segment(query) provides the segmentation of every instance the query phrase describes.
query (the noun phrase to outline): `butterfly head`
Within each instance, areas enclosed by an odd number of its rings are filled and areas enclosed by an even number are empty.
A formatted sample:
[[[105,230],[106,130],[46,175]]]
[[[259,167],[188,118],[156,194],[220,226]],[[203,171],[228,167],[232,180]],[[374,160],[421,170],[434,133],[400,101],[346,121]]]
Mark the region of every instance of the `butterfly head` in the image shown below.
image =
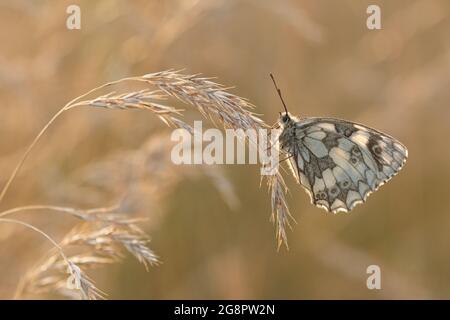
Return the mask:
[[[287,112],[280,112],[279,115],[279,123],[284,126],[288,124],[292,121],[292,116]]]

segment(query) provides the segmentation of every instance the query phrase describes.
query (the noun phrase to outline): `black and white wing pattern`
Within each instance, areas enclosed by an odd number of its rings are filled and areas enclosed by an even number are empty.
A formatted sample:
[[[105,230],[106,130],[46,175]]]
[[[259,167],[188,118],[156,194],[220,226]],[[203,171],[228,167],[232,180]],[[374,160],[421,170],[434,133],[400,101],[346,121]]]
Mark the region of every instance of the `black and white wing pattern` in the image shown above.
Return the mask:
[[[303,185],[310,195],[312,203],[334,213],[351,211],[358,203],[363,203],[370,194],[397,174],[404,164],[407,158],[408,152],[405,146],[392,137],[363,125],[332,118],[306,118],[292,122],[291,128],[285,128],[285,138],[280,140],[281,148],[290,155],[290,165],[298,181]]]

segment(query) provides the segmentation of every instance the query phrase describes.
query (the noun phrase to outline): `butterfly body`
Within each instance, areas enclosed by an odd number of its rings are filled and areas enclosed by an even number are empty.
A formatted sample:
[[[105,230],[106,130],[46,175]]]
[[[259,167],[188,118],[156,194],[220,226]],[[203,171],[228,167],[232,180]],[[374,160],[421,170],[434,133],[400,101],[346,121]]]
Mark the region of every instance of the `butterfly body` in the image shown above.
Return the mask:
[[[357,204],[365,201],[370,194],[394,176],[402,167],[406,160],[408,153],[406,147],[393,137],[363,125],[339,119],[315,117],[307,118],[297,118],[286,112],[280,115],[279,125],[282,129],[279,139],[281,151],[288,155],[291,169],[298,182],[303,186],[310,195],[312,203],[331,212],[347,212],[353,209]]]

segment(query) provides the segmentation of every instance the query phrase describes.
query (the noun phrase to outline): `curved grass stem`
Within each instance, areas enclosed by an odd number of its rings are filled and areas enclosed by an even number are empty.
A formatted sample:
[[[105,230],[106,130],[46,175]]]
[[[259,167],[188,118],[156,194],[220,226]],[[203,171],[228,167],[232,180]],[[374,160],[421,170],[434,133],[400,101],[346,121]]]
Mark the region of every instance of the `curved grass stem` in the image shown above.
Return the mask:
[[[79,106],[74,103],[100,89],[122,82],[130,80],[136,80],[136,78],[131,77],[125,78],[115,81],[104,84],[89,91],[84,94],[77,97],[69,102],[55,114],[39,133],[33,140],[24,153],[14,169],[2,190],[0,194],[0,203],[1,203],[14,180],[33,149],[43,135],[47,130],[55,121],[60,116],[66,111],[76,106]]]
[[[19,220],[13,219],[4,218],[0,218],[0,223],[4,222],[5,223],[11,223],[21,225],[34,231],[38,233],[44,237],[52,243],[54,247],[58,250],[61,256],[67,264],[67,265],[70,269],[70,262],[59,244],[52,238],[46,233],[38,228],[28,223]],[[14,299],[16,299],[21,296],[22,287],[19,282],[19,285],[14,295]]]

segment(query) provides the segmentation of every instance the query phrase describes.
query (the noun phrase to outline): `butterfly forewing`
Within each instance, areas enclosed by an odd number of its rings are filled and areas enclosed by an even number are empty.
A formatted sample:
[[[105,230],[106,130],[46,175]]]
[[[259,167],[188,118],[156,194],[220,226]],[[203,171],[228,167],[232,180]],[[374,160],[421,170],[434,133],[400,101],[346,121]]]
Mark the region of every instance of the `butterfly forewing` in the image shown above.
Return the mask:
[[[405,146],[395,139],[374,129],[358,124],[338,119],[328,118],[308,118],[299,120],[292,118],[290,122],[285,125],[280,137],[281,148],[290,155],[290,165],[295,177],[303,185],[310,195],[312,203],[331,212],[350,211],[356,205],[365,201],[370,194],[390,179],[401,169],[407,158],[407,150]]]

